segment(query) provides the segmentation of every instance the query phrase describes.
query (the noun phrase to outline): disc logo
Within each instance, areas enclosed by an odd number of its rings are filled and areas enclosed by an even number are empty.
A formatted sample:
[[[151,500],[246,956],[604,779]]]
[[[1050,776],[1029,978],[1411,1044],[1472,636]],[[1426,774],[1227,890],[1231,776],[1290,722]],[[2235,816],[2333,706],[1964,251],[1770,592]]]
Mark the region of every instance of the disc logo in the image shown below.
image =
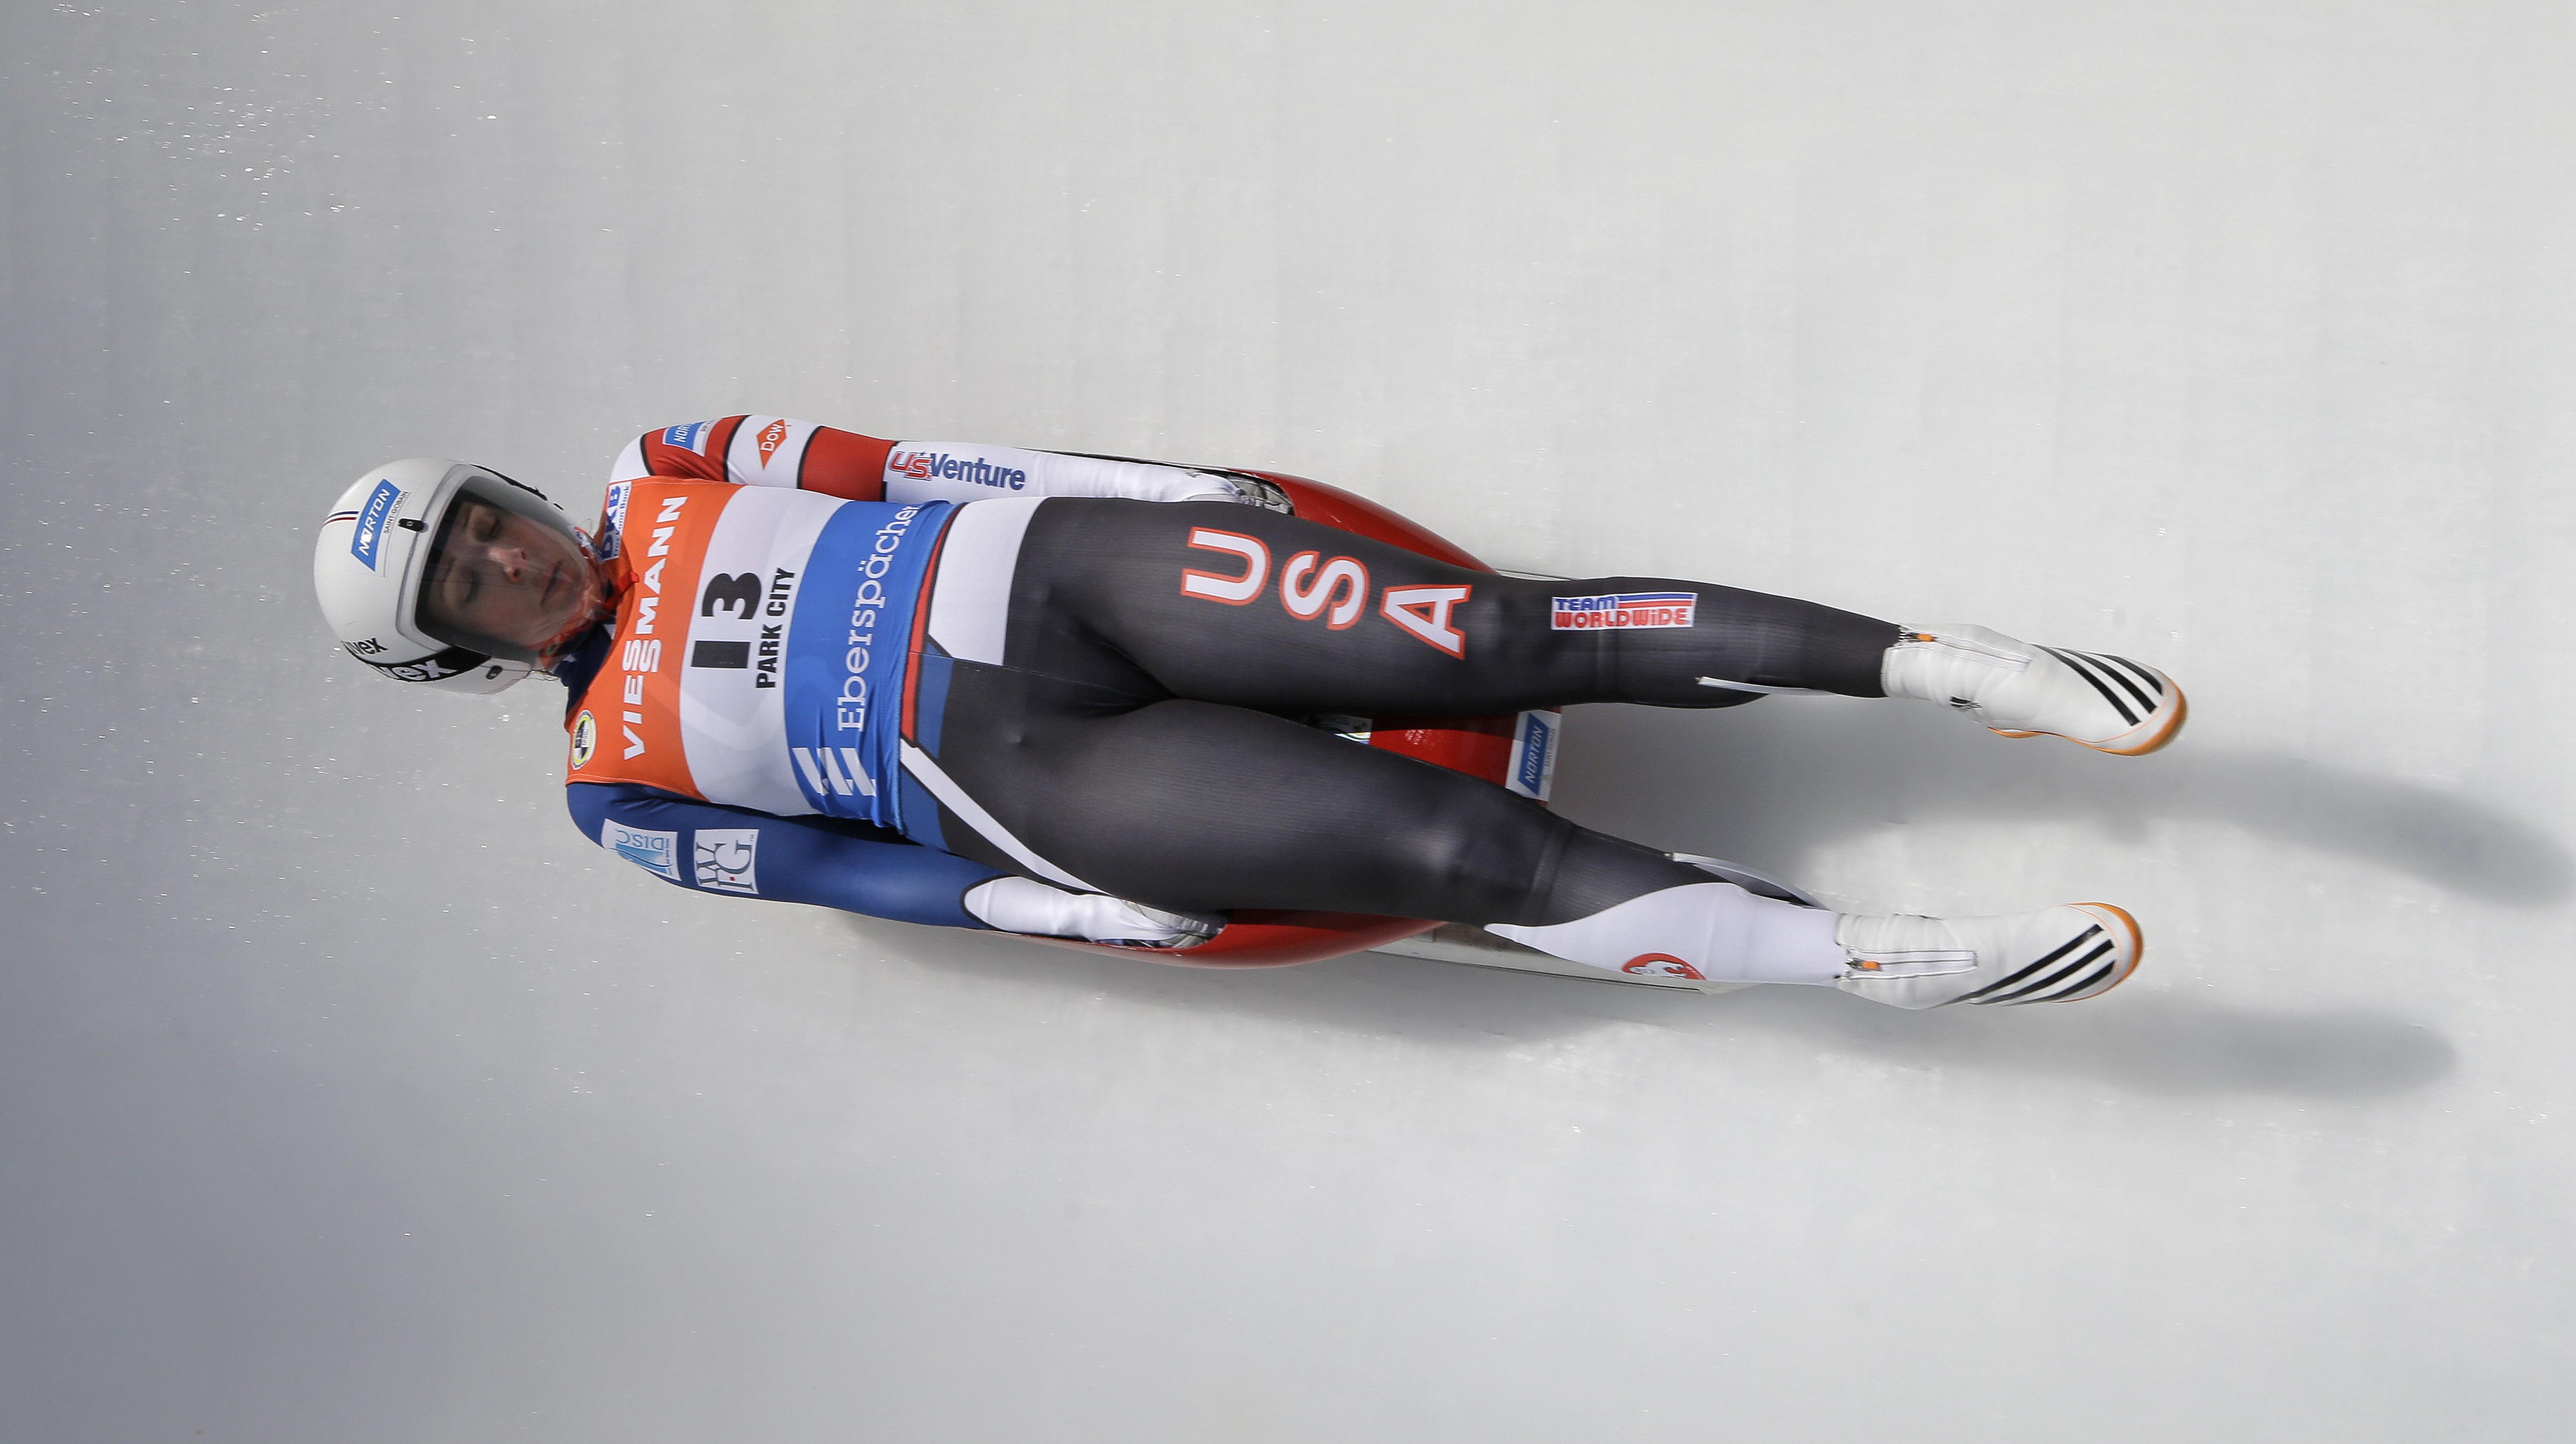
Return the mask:
[[[576,718],[571,729],[570,767],[577,771],[585,766],[595,753],[597,741],[597,726],[591,711],[583,710]]]
[[[671,881],[681,881],[681,873],[676,860],[679,833],[672,831],[660,831],[635,828],[611,818],[603,821],[600,844],[616,855]]]

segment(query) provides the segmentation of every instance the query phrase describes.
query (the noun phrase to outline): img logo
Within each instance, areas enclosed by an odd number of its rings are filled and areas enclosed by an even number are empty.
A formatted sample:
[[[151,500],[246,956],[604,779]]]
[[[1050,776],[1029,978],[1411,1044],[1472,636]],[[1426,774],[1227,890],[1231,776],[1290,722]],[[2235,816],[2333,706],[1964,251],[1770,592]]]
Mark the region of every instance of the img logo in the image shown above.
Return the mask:
[[[350,553],[371,570],[378,569],[381,542],[392,512],[402,495],[401,490],[390,479],[380,480],[358,513]]]
[[[694,874],[697,885],[705,889],[757,896],[756,855],[761,833],[756,829],[700,829],[695,830],[693,842]]]
[[[578,714],[571,729],[570,768],[578,770],[585,766],[595,753],[597,738],[597,726],[592,713],[585,709]]]

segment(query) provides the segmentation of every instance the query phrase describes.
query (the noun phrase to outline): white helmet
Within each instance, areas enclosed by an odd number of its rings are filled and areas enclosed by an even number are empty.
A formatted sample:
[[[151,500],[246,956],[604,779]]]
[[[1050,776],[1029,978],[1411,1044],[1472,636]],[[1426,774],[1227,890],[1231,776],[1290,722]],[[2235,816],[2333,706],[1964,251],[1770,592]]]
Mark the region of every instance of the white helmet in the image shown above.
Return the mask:
[[[590,556],[588,540],[544,494],[494,471],[447,459],[414,457],[371,470],[345,490],[322,525],[315,554],[315,586],[326,619],[347,651],[388,677],[464,693],[497,693],[536,671],[537,658],[522,647],[489,637],[432,634],[419,617],[419,592],[432,546],[452,502],[464,494],[539,522],[569,537]]]

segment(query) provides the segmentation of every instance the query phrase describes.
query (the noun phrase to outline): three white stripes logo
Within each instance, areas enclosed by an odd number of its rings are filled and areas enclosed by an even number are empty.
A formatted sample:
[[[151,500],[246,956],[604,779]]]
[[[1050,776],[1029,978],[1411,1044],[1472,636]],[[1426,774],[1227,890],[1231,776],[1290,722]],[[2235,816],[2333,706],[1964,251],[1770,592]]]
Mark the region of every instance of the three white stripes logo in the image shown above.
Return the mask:
[[[857,749],[846,747],[836,749],[796,747],[791,750],[812,791],[818,794],[828,792],[842,796],[856,794],[871,798],[877,796],[877,787],[862,767]]]

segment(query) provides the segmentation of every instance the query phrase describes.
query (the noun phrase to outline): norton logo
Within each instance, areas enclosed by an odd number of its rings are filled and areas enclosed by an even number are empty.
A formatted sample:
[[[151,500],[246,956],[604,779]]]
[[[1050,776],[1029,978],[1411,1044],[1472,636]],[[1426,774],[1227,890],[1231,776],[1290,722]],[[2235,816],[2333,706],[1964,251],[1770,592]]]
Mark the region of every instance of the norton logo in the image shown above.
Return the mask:
[[[578,714],[571,729],[570,766],[575,770],[581,770],[594,755],[597,741],[597,725],[591,712],[584,710]]]
[[[378,570],[380,546],[386,526],[402,492],[391,480],[380,480],[357,514],[351,550],[352,555],[371,570]]]
[[[757,434],[757,447],[760,457],[760,464],[764,469],[771,464],[778,449],[783,445],[789,434],[789,422],[784,418],[777,418]]]
[[[1525,735],[1517,778],[1522,789],[1534,795],[1544,796],[1543,789],[1549,779],[1548,757],[1552,728],[1536,714],[1525,714]]]
[[[1636,956],[1622,965],[1621,971],[1629,975],[1678,978],[1698,981],[1705,980],[1703,974],[1691,964],[1669,954],[1651,952]]]

